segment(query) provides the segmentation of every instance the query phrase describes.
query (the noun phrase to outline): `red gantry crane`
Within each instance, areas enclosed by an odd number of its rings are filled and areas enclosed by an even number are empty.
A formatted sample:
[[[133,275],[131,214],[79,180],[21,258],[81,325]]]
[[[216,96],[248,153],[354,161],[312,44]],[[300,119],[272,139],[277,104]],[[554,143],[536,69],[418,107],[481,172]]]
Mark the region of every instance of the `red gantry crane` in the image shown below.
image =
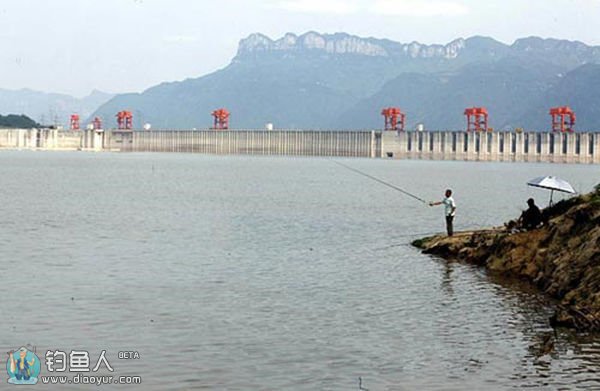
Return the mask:
[[[467,131],[488,131],[488,110],[484,107],[473,107],[465,109],[464,114],[467,118]]]
[[[79,130],[80,128],[80,116],[77,114],[72,114],[70,117],[70,129],[73,130]]]
[[[118,129],[125,130],[131,130],[133,127],[133,116],[131,112],[129,111],[121,111],[117,113],[116,118],[117,116]]]
[[[95,117],[92,123],[93,129],[96,130],[101,130],[102,128],[102,121],[100,117]]]
[[[229,129],[229,122],[230,114],[228,110],[223,108],[212,111],[212,115],[214,118],[214,124],[213,129],[221,130],[225,130]]]
[[[389,107],[383,109],[381,113],[385,119],[385,131],[404,131],[405,127],[405,121],[406,115],[402,112],[400,108],[393,107]]]
[[[552,128],[553,132],[574,132],[574,128],[576,120],[576,116],[574,111],[570,107],[566,106],[558,107],[551,108],[549,113],[552,117]]]

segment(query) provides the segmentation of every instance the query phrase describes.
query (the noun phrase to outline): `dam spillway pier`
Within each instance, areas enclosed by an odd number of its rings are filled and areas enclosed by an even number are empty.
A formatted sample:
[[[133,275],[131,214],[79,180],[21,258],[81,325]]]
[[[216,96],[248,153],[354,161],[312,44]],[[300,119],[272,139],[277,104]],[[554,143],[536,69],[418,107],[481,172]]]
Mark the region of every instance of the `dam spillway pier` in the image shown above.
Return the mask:
[[[72,150],[126,152],[177,152],[181,153],[301,156],[380,158],[393,159],[451,160],[472,161],[573,163],[600,164],[600,132],[561,133],[557,132],[503,132],[429,131],[407,132],[381,131],[251,130],[154,130],[148,131],[108,130],[6,129],[0,129],[0,149],[61,150]]]

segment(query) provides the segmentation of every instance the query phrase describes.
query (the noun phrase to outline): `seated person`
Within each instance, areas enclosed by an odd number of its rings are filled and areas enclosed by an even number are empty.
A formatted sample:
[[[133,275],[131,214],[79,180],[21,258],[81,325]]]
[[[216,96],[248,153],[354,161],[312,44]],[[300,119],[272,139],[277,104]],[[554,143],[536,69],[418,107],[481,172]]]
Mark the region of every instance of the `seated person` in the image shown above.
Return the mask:
[[[543,221],[542,214],[539,208],[535,204],[534,200],[531,198],[527,200],[529,208],[522,213],[519,219],[520,226],[528,230],[534,229],[541,225]]]

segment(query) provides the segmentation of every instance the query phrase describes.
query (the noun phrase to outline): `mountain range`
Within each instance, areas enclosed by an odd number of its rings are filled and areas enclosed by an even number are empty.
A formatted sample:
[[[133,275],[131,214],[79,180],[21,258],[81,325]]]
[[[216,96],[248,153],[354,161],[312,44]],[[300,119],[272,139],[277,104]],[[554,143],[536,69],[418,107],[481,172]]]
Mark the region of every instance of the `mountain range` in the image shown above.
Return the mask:
[[[116,112],[126,109],[133,112],[136,128],[147,122],[154,128],[208,128],[212,121],[210,114],[214,109],[224,107],[231,111],[231,128],[263,128],[266,123],[272,123],[278,128],[329,129],[377,129],[382,127],[381,108],[391,106],[400,107],[407,115],[408,129],[422,122],[427,129],[461,129],[465,127],[464,108],[474,106],[486,106],[490,114],[490,126],[499,129],[525,128],[542,130],[550,127],[549,107],[569,105],[578,113],[577,129],[594,130],[600,128],[600,48],[579,42],[533,37],[518,39],[511,46],[487,37],[460,38],[445,45],[426,45],[415,42],[406,44],[384,39],[363,38],[343,33],[327,34],[309,32],[299,36],[289,33],[276,41],[262,34],[252,34],[240,42],[237,54],[228,66],[205,76],[157,85],[141,93],[119,94],[102,105],[89,117],[113,118]]]
[[[14,90],[0,89],[0,114],[26,114],[39,123],[43,125],[67,125],[71,114],[79,114],[82,119],[89,116],[103,104],[115,95],[96,90],[92,91],[88,96],[82,98],[78,98],[65,94],[41,92],[29,89]]]

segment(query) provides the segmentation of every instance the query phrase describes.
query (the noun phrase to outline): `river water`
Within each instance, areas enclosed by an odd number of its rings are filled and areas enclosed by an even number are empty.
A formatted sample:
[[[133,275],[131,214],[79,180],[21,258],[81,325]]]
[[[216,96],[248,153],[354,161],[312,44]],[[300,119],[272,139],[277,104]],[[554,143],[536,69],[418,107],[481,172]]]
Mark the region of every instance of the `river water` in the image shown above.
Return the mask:
[[[92,367],[103,349],[114,373],[101,369],[102,374],[141,376],[146,390],[359,390],[359,376],[368,390],[402,390],[519,389],[532,386],[550,389],[600,389],[600,337],[559,330],[553,351],[545,353],[542,342],[553,335],[548,323],[553,304],[527,286],[494,278],[478,267],[448,263],[422,254],[408,244],[412,239],[444,229],[442,208],[431,208],[324,159],[152,154],[1,152],[0,157],[1,198],[0,255],[2,293],[0,346],[6,351],[31,343],[43,362],[46,351],[88,350]],[[426,199],[440,200],[446,187],[453,187],[458,208],[457,230],[499,224],[518,215],[530,195],[544,206],[550,194],[524,185],[527,179],[551,173],[569,180],[579,191],[589,191],[600,179],[598,166],[568,165],[402,161],[348,159],[343,163],[395,184]],[[140,359],[118,359],[118,351],[137,351]]]

